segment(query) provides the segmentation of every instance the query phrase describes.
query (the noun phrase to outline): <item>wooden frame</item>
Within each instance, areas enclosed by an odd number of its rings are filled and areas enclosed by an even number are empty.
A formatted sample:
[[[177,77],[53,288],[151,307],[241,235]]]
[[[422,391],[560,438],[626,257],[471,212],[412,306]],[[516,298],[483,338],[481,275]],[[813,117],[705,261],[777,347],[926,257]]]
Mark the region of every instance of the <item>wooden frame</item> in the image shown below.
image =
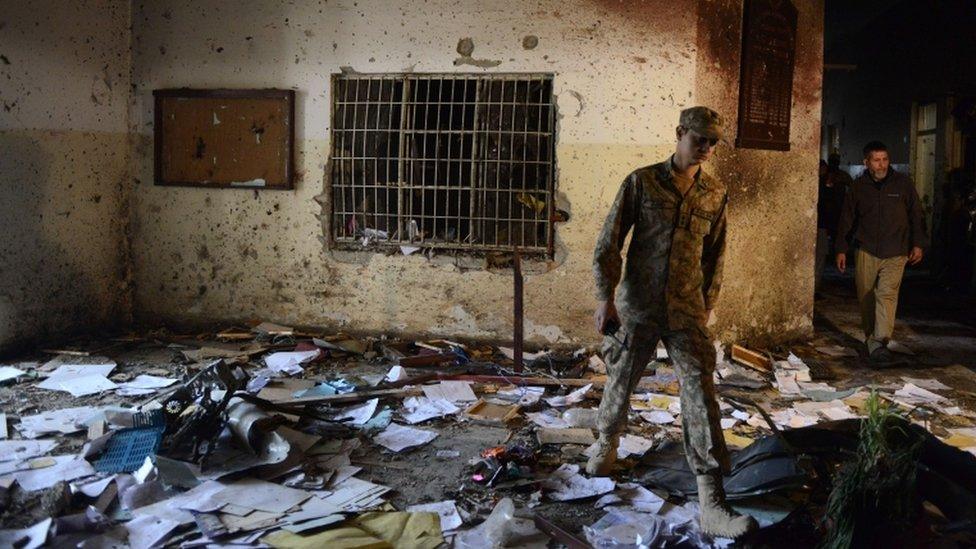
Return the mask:
[[[746,0],[744,12],[738,119],[737,147],[759,149],[786,151],[790,150],[790,132],[792,109],[792,91],[796,53],[797,11],[790,0]]]
[[[156,185],[248,189],[289,190],[294,188],[294,156],[295,94],[294,90],[262,89],[163,89],[154,91],[154,180]],[[212,164],[204,165],[205,156],[212,157]],[[230,161],[220,164],[219,159],[229,157]],[[229,114],[222,122],[219,112]],[[181,124],[175,124],[177,114],[181,116]],[[173,122],[167,124],[167,114]]]

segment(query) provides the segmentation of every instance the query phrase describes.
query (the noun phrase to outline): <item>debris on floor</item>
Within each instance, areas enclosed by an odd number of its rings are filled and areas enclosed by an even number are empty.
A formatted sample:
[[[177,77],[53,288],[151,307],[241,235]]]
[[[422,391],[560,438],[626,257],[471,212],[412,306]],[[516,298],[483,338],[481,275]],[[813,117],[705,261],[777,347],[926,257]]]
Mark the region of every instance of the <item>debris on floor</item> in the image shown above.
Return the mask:
[[[631,399],[630,421],[618,447],[618,467],[610,477],[588,477],[580,466],[596,448],[597,407],[606,378],[606,363],[590,350],[523,353],[524,369],[516,374],[511,349],[441,340],[412,341],[307,332],[266,321],[252,328],[234,327],[197,337],[158,331],[91,346],[100,352],[37,356],[0,366],[1,546],[200,546],[261,545],[273,547],[546,547],[553,543],[574,547],[728,546],[731,540],[709,538],[698,529],[695,479],[682,453],[680,386],[666,353],[658,352]],[[965,539],[975,531],[976,474],[976,375],[962,365],[937,371],[853,372],[843,366],[851,354],[837,342],[822,341],[789,349],[719,348],[715,380],[720,393],[721,429],[734,455],[725,486],[731,505],[756,517],[765,532],[777,529],[813,543],[864,539],[862,492],[877,498],[899,493],[896,512],[907,529],[925,519],[931,538]]]

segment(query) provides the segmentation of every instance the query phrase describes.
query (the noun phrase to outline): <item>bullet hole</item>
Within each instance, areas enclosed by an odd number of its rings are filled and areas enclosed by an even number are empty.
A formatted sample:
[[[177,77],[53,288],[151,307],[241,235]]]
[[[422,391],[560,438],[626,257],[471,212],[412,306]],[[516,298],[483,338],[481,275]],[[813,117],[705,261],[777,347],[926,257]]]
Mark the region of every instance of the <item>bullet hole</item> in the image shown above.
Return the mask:
[[[537,36],[533,35],[527,35],[523,38],[522,45],[523,49],[530,50],[534,49],[538,46],[539,40]]]
[[[11,64],[9,60],[5,55],[1,54],[0,55],[0,61],[2,61],[5,65],[9,65]]]
[[[202,159],[205,151],[206,145],[202,137],[198,137],[197,139],[195,151],[194,158],[198,159]]]
[[[167,50],[166,51],[166,47],[162,45],[159,46],[159,51],[161,55],[165,55]]]
[[[457,51],[460,55],[465,56],[471,56],[474,51],[474,44],[472,38],[464,38],[458,41],[457,47]]]
[[[224,48],[222,47],[217,47],[216,50],[217,53],[222,53],[224,50]]]

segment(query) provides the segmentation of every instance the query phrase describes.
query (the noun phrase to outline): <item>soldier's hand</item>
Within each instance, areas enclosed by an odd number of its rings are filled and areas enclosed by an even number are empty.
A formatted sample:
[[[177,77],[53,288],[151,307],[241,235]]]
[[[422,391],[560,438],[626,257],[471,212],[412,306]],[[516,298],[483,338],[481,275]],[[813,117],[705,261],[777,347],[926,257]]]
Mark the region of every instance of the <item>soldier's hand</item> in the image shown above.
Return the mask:
[[[595,327],[600,334],[606,334],[608,330],[608,326],[614,325],[619,326],[620,322],[618,314],[614,303],[611,299],[610,301],[599,301],[594,314]]]
[[[922,248],[915,246],[917,247],[913,247],[908,257],[908,264],[913,265],[917,264],[922,261],[923,256],[923,252]]]
[[[845,273],[846,269],[846,253],[842,252],[836,255],[836,267],[841,273]]]

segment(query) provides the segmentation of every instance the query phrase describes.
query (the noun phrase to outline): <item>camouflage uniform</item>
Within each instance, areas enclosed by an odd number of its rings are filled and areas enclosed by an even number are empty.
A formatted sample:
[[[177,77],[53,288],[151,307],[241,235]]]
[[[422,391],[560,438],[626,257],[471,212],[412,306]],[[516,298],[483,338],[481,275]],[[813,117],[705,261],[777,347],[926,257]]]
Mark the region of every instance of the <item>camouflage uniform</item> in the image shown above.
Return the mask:
[[[608,366],[608,381],[601,401],[598,425],[602,438],[618,434],[626,425],[630,395],[654,354],[657,343],[662,339],[673,362],[681,385],[680,400],[685,452],[693,471],[699,475],[728,469],[728,454],[721,429],[713,378],[716,356],[705,326],[705,315],[716,303],[721,282],[725,245],[727,191],[720,182],[699,170],[686,196],[682,197],[673,182],[672,164],[670,160],[636,170],[627,177],[620,188],[596,245],[594,264],[598,300],[610,300],[621,276],[622,264],[621,251],[627,234],[632,230],[631,242],[627,251],[627,265],[615,300],[622,325],[615,338],[606,336],[603,345],[603,355]]]

